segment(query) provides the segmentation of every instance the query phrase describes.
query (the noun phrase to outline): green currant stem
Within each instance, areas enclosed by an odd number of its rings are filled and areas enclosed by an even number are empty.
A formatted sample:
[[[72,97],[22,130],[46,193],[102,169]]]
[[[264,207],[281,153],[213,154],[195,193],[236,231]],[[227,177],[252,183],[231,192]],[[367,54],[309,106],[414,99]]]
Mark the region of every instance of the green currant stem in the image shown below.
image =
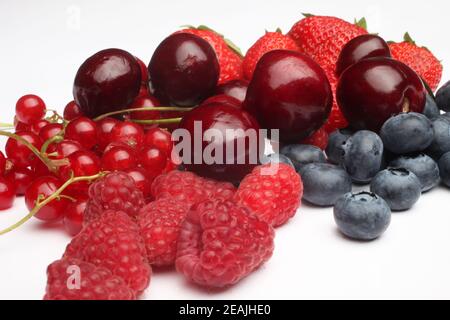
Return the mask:
[[[98,121],[108,117],[111,116],[129,113],[133,112],[154,111],[161,111],[165,112],[169,111],[186,112],[190,111],[194,108],[173,107],[143,107],[139,108],[134,108],[121,110],[108,113],[101,115],[94,119],[94,121]]]
[[[67,197],[61,193],[72,184],[75,183],[85,181],[92,181],[100,178],[106,175],[108,172],[101,172],[95,175],[91,176],[74,177],[73,174],[70,179],[66,181],[63,185],[50,196],[44,199],[42,195],[38,198],[36,202],[36,206],[22,219],[13,225],[5,229],[0,231],[0,236],[8,233],[20,227],[38,213],[40,209],[41,209],[52,201],[56,200]]]
[[[157,124],[172,124],[181,122],[182,118],[170,118],[166,119],[162,119],[148,120],[144,120],[130,119],[130,121],[131,121],[138,124],[144,124],[148,125]]]
[[[64,137],[61,135],[57,135],[45,141],[41,148],[41,154],[46,154],[48,148],[52,143],[56,143],[60,142],[64,140]]]
[[[0,136],[5,136],[16,140],[24,145],[32,151],[49,169],[52,173],[57,171],[57,167],[49,158],[42,155],[40,151],[37,148],[22,137],[16,134],[0,130]]]
[[[2,128],[6,128],[10,129],[8,128],[13,128],[15,127],[14,124],[6,123],[4,123],[0,122],[0,127]]]

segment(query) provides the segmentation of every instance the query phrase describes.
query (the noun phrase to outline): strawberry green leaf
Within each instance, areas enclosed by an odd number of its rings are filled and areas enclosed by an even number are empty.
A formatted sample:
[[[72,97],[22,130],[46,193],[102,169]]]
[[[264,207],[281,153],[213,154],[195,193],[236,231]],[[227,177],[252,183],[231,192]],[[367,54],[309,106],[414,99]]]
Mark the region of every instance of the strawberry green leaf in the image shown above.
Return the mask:
[[[414,40],[412,38],[408,32],[406,32],[404,36],[404,41],[408,43],[414,44],[414,45],[416,44]]]
[[[355,19],[354,23],[355,25],[360,27],[366,30],[367,30],[367,22],[365,18],[366,17],[364,17],[359,20],[357,20]]]
[[[281,33],[282,34],[283,33],[281,29],[281,28],[278,27],[275,32],[277,33]]]
[[[305,18],[314,17],[315,15],[308,13],[302,13],[302,14]]]

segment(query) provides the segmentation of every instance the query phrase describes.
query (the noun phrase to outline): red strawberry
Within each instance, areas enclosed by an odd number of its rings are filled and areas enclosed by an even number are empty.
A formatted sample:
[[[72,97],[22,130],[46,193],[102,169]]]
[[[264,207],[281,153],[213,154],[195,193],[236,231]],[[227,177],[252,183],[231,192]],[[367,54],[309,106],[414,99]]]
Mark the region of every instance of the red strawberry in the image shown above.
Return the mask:
[[[335,75],[336,63],[343,46],[352,39],[363,34],[367,34],[365,19],[361,19],[358,23],[353,24],[335,17],[305,15],[306,17],[295,24],[287,35],[294,39],[302,52],[312,57],[325,71],[329,79],[335,98],[335,91],[337,84],[337,78]],[[324,127],[327,132],[331,132],[337,129],[346,127],[348,123],[340,111],[335,101],[329,119]]]
[[[437,89],[441,80],[443,69],[441,62],[425,47],[420,47],[419,48],[407,32],[404,37],[404,41],[399,43],[388,43],[391,50],[392,57],[406,64],[419,74],[434,92]]]
[[[329,137],[327,132],[324,128],[320,128],[319,130],[314,133],[309,137],[301,141],[301,144],[313,145],[323,150],[325,150],[328,144],[328,139]]]
[[[239,79],[243,79],[242,60],[242,55],[237,47],[230,41],[226,39],[220,34],[205,26],[200,26],[197,28],[190,26],[188,28],[175,32],[178,33],[188,33],[196,35],[204,39],[214,48],[219,62],[220,68],[219,85],[230,80]]]
[[[295,41],[288,36],[282,34],[282,33],[279,29],[275,32],[266,32],[266,34],[257,40],[255,44],[248,50],[245,56],[243,64],[244,73],[244,77],[249,80],[251,79],[254,71],[258,62],[262,56],[266,53],[270,51],[279,49],[286,50],[299,51],[299,47],[297,45]]]

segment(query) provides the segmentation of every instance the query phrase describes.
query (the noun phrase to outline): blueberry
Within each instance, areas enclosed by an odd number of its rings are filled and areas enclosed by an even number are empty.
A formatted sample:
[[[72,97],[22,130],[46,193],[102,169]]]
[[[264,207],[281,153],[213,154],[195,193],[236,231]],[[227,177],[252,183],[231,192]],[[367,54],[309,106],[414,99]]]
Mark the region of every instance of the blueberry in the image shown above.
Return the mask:
[[[341,165],[343,161],[344,150],[343,149],[343,145],[352,134],[351,130],[340,129],[333,132],[329,137],[328,144],[326,150],[326,154],[330,163]]]
[[[439,162],[440,174],[442,180],[444,184],[448,187],[450,187],[450,151],[442,156]]]
[[[292,145],[288,145],[282,148],[280,154],[287,156],[291,160],[295,167],[298,173],[302,169],[300,168],[306,165],[312,163],[327,163],[326,157],[323,151],[319,148],[311,145],[306,145],[294,144]]]
[[[421,185],[420,181],[415,174],[404,168],[389,168],[378,173],[376,177],[372,180],[370,188],[371,191],[384,199],[390,207],[392,211],[402,211],[410,209],[419,199],[421,195]]]
[[[439,176],[439,169],[437,163],[430,157],[424,154],[420,154],[413,156],[403,156],[398,158],[394,160],[389,163],[389,167],[396,168],[403,168],[408,170],[415,174],[418,178],[421,184],[422,193],[428,191],[438,185],[440,177]]]
[[[342,167],[336,165],[321,163],[312,163],[314,164],[309,164],[304,167],[301,174],[304,189],[303,198],[310,203],[321,207],[333,206],[338,198],[344,194],[352,190],[352,182],[350,177]]]
[[[371,193],[363,192],[358,194],[353,194],[349,193],[341,197],[337,202],[334,208],[334,217],[340,231],[345,235],[354,239],[367,241],[376,239],[386,231],[390,223],[391,217],[391,211],[386,201],[380,197]]]
[[[443,118],[444,118],[449,120],[450,122],[450,112],[448,112],[441,115]]]
[[[380,136],[386,149],[397,154],[405,154],[423,151],[424,150],[429,147],[433,140],[434,134],[432,123],[427,117],[422,114],[410,112],[412,113],[403,113],[393,116],[385,122],[380,131]]]
[[[439,108],[444,111],[449,112],[450,112],[450,81],[445,84],[437,91],[436,96],[436,101]]]
[[[427,154],[428,154],[435,159],[439,160],[442,155],[450,151],[450,120],[445,117],[441,116],[434,120],[433,123],[434,133],[434,137],[433,141],[427,150]]]
[[[441,114],[440,113],[439,109],[435,100],[431,95],[427,93],[426,98],[426,102],[423,113],[426,117],[432,120],[433,120],[439,116]]]
[[[384,149],[382,140],[377,134],[371,131],[364,131],[358,131],[347,140],[343,147],[344,151],[344,159],[343,163],[345,168],[353,180],[354,182],[363,184],[365,183],[369,183],[372,179],[383,167],[383,153]]]
[[[272,153],[274,154],[264,155],[263,157],[260,161],[262,165],[270,163],[284,163],[290,165],[291,167],[295,167],[294,166],[292,162],[289,158],[284,155],[276,153]]]

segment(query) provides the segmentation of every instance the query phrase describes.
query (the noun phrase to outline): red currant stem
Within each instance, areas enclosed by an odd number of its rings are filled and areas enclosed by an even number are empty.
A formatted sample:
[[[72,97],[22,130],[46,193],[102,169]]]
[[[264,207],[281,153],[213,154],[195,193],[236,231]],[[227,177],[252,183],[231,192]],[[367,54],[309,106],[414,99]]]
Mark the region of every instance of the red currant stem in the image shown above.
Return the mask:
[[[41,148],[41,153],[45,155],[48,148],[52,143],[56,143],[60,142],[64,140],[64,137],[60,135],[57,135],[45,141]]]
[[[72,202],[76,202],[77,200],[75,198],[65,195],[60,195],[59,198],[67,199],[71,201]]]
[[[142,107],[140,108],[135,108],[127,109],[111,112],[101,115],[94,119],[92,120],[97,121],[98,121],[108,117],[111,116],[117,115],[134,112],[153,111],[169,111],[186,112],[190,111],[194,108],[173,107]]]
[[[31,219],[34,215],[38,213],[40,209],[41,209],[52,201],[67,197],[61,193],[72,184],[83,181],[92,181],[100,178],[106,175],[108,172],[101,172],[97,174],[92,176],[73,177],[73,175],[57,190],[50,196],[44,199],[41,194],[37,200],[34,208],[22,219],[16,223],[9,227],[5,229],[0,231],[0,236],[8,233],[18,228]]]
[[[48,157],[43,156],[39,150],[37,148],[22,137],[16,134],[0,130],[0,136],[5,136],[16,140],[24,145],[32,151],[49,169],[52,172],[56,172],[57,168]]]
[[[145,124],[149,125],[156,124],[170,124],[177,123],[181,122],[182,118],[179,117],[179,118],[158,119],[152,120],[144,120],[130,119],[130,121],[139,124]]]
[[[12,128],[16,127],[13,125],[15,124],[5,123],[0,122],[0,127],[3,128]]]

